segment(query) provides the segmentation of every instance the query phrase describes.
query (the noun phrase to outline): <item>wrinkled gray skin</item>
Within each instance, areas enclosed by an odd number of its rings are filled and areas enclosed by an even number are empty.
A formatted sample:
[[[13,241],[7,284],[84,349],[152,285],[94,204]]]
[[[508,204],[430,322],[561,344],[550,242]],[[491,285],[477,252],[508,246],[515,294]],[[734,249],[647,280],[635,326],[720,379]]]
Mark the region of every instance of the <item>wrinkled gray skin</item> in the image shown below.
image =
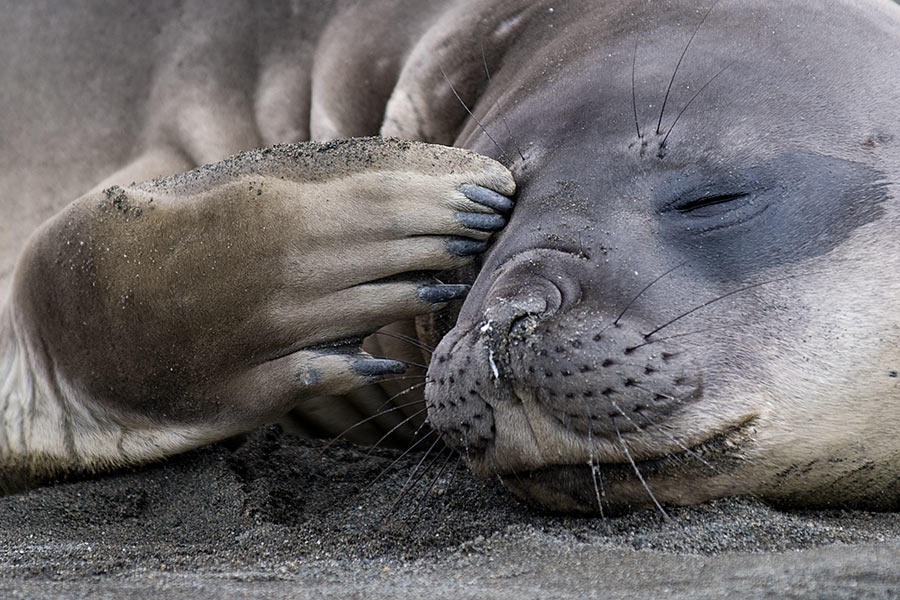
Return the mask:
[[[455,324],[434,352],[425,393],[430,422],[479,474],[500,477],[514,492],[536,503],[558,510],[612,512],[656,503],[691,503],[729,494],[754,494],[786,503],[894,508],[898,505],[900,402],[896,388],[900,368],[897,230],[900,135],[895,104],[900,88],[900,9],[892,2],[720,2],[706,15],[706,2],[521,2],[392,2],[276,7],[155,4],[140,17],[96,4],[91,11],[53,6],[52,17],[39,18],[40,7],[8,8],[2,38],[14,57],[1,74],[5,106],[15,107],[0,121],[4,197],[15,217],[0,224],[6,280],[30,230],[132,158],[142,176],[109,180],[120,185],[218,160],[231,152],[286,141],[336,138],[375,133],[467,147],[508,164],[517,182],[516,209],[477,268],[456,274],[475,282]],[[237,389],[244,405],[227,396],[181,397],[183,411],[162,413],[146,400],[102,408],[162,435],[201,426],[195,444],[235,432],[216,416],[250,427],[291,403],[252,413],[245,405],[267,397],[268,378]],[[338,429],[372,408],[355,400],[331,398],[323,403],[298,392],[296,418],[321,430]],[[49,362],[31,376],[68,406],[90,404]],[[423,341],[436,344],[444,329],[439,321],[418,319]],[[213,315],[233,290],[223,288],[204,301]],[[90,469],[154,457],[98,457]],[[58,289],[51,275],[39,275],[31,292]],[[127,358],[118,372],[141,375],[142,361]],[[112,330],[95,339],[98,344],[124,344]],[[243,328],[247,346],[260,342],[257,328]],[[150,325],[156,336],[170,320],[165,313]],[[350,211],[341,227],[372,217]],[[195,370],[178,375],[189,382],[211,376]],[[449,82],[482,123],[467,116]],[[46,339],[18,329],[18,339]],[[366,323],[380,325],[387,308]],[[270,239],[288,243],[281,229]],[[269,282],[270,268],[254,274]],[[159,454],[185,449],[173,443]]]

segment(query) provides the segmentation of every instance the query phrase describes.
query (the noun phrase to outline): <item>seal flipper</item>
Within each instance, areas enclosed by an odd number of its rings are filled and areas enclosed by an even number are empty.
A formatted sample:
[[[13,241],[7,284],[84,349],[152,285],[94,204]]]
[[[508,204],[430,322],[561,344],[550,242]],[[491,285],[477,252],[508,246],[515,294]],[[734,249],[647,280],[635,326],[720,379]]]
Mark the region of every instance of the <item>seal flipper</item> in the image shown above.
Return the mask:
[[[437,310],[466,289],[423,281],[423,273],[460,267],[485,248],[490,232],[469,228],[455,217],[458,211],[480,213],[494,209],[467,198],[459,189],[466,183],[509,195],[516,189],[510,173],[498,163],[460,149],[374,138],[314,144],[291,145],[253,151],[184,174],[131,187],[115,187],[90,193],[69,205],[33,237],[19,261],[10,304],[18,341],[33,351],[23,368],[46,404],[61,410],[22,416],[36,425],[21,454],[42,457],[45,473],[68,469],[98,469],[151,460],[242,432],[283,415],[311,395],[337,395],[398,369],[397,364],[375,361],[344,340],[359,339],[388,323]],[[0,401],[28,411],[19,395],[5,395]]]
[[[469,199],[493,210],[503,213],[507,213],[512,210],[513,204],[512,200],[508,197],[488,188],[469,184],[460,186],[460,191]]]

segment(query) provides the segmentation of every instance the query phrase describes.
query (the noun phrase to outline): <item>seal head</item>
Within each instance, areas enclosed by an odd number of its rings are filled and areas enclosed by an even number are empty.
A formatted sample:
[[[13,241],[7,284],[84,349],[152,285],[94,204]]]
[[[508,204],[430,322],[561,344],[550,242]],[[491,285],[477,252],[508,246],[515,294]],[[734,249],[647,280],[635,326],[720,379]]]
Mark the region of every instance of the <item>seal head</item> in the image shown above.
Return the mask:
[[[900,51],[900,6],[887,2],[835,6],[795,0],[781,4],[721,2],[708,12],[691,2],[596,8],[585,3],[533,14],[483,93],[475,111],[482,126],[470,122],[456,143],[490,155],[522,149],[512,168],[520,188],[515,212],[486,259],[455,325],[435,351],[426,392],[430,422],[479,474],[499,477],[518,495],[550,509],[609,513],[649,505],[694,503],[725,495],[754,494],[787,504],[892,507],[898,506],[900,398],[896,388],[900,366],[898,207],[900,133],[893,101],[900,76],[899,62],[883,59]]]

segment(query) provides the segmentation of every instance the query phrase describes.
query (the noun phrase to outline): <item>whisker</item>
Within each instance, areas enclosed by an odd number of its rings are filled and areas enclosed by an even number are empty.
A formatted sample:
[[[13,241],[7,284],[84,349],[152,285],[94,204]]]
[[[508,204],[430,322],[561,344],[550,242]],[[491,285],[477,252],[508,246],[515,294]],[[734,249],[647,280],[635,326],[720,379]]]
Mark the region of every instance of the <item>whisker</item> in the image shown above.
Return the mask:
[[[688,447],[663,429],[659,425],[648,420],[648,424],[660,433],[669,439],[685,452],[694,458],[714,472],[719,475],[725,475],[725,473],[704,459],[700,454]]]
[[[799,275],[792,275],[784,277],[768,280],[739,288],[703,303],[679,315],[648,333],[643,335],[645,340],[666,327],[691,314],[714,303],[736,294],[740,293],[769,284],[792,279],[799,277]]]
[[[455,477],[460,465],[463,461],[463,456],[457,452],[456,454],[457,460],[450,474],[450,477],[447,484],[447,488],[448,492],[452,489],[453,484],[455,481]]]
[[[434,455],[431,461],[419,477],[415,479],[416,474],[428,458],[435,447],[440,441],[439,436],[430,447],[425,452],[422,457],[413,469],[401,488],[396,498],[388,508],[381,520],[381,524],[394,513],[395,509],[400,501],[411,487],[420,480],[427,473],[443,452],[443,449]]]
[[[398,429],[421,414],[427,411],[427,407],[425,407],[408,416],[393,427],[373,444],[366,456],[371,456],[372,452],[388,437]],[[413,436],[413,439],[418,432],[418,428]]]
[[[323,451],[329,448],[343,436],[361,426],[378,418],[396,411],[423,403],[425,400],[418,400],[399,405],[396,405],[389,409],[383,410],[385,406],[397,397],[423,385],[424,383],[411,387],[391,397],[377,409],[376,413],[354,424],[336,435],[334,439],[330,441],[323,447]]]
[[[679,400],[675,397],[661,392],[656,392],[637,383],[630,383],[630,386],[645,392],[652,394],[654,394],[669,400],[675,401]]]
[[[738,61],[734,60],[719,71],[711,78],[693,95],[679,112],[660,144],[660,148],[665,148],[669,136],[680,118],[695,99],[717,78],[726,70]]]
[[[632,105],[634,116],[634,121],[639,139],[643,139],[643,137],[640,128],[636,102],[636,86],[635,81],[636,59],[636,54],[638,46],[638,37],[635,40],[632,65],[631,78]]]
[[[381,335],[407,342],[416,347],[421,349],[429,354],[433,353],[435,349],[417,339],[407,335],[393,332],[383,331],[376,331],[373,335]]]
[[[700,454],[688,447],[682,442],[667,432],[661,427],[645,415],[642,415],[650,426],[669,439],[678,446],[685,452],[700,462],[718,475],[727,475],[727,474],[704,459]],[[614,401],[610,400],[611,403],[619,413],[637,427],[638,426]],[[751,498],[759,498],[758,494],[746,492],[745,495]],[[675,455],[669,455],[669,458],[675,459]],[[679,461],[682,465],[684,462]]]
[[[455,455],[460,459],[459,455],[448,448],[448,453],[446,459],[439,469],[435,477],[431,481],[424,493],[417,502],[412,511],[414,515],[418,513],[419,509],[424,501],[435,487],[438,481]]]
[[[378,381],[379,384],[389,382],[393,382],[413,380],[420,380],[424,384],[435,381],[429,378],[425,375],[402,375],[400,376],[392,377],[380,379]]]
[[[442,64],[439,64],[440,71],[447,82],[452,92],[468,114],[476,123],[489,139],[501,152],[501,157],[505,157],[508,158],[508,154],[489,132],[481,122],[469,108],[460,96],[443,68]]]
[[[658,501],[641,473],[628,448],[626,443],[623,438],[614,418],[611,419],[616,431],[617,436],[621,446],[626,456],[641,484],[659,511],[667,521],[671,519]]]
[[[691,35],[680,56],[666,90],[660,113],[656,130],[656,135],[661,135],[661,124],[667,102],[669,96],[675,79],[681,64],[692,42],[702,26],[705,22],[710,13],[717,4],[719,0],[715,0],[706,12]]]
[[[412,439],[415,439],[420,433],[422,429],[427,427],[428,431],[432,431],[428,422],[427,418],[423,419],[412,435]],[[426,408],[427,411],[427,405]]]
[[[378,481],[393,467],[404,458],[418,446],[426,441],[433,435],[437,435],[436,431],[431,431],[423,437],[417,442],[414,443],[406,450],[386,467],[374,478],[366,484],[367,488],[371,487],[374,483]],[[432,446],[433,447],[440,439],[439,435]]]
[[[662,279],[687,263],[687,261],[683,261],[683,262],[673,267],[660,275],[651,281],[632,298],[613,322],[612,325],[617,325],[620,320],[634,303],[639,298],[651,287]]]
[[[500,116],[501,120],[504,124],[508,134],[514,145],[521,159],[524,161],[526,160],[519,144],[516,138],[512,133],[505,115],[501,114]],[[491,77],[486,58],[483,44],[481,44],[481,51],[485,73],[489,84],[491,81]]]
[[[589,466],[591,471],[592,479],[597,505],[601,518],[605,518],[602,504],[601,495],[602,481],[598,482],[599,475],[593,451],[592,428],[590,409],[586,399],[582,398],[585,409],[587,421],[587,430],[589,461]]]
[[[655,423],[647,416],[637,412],[647,421],[647,423],[657,431],[666,437],[684,451],[718,474],[723,475],[725,474],[721,471],[707,461],[697,453],[678,440]],[[613,406],[622,416],[636,427],[641,427],[626,412],[617,405],[614,401],[610,400]],[[639,386],[637,387],[650,393],[657,393]],[[675,459],[675,455],[669,455],[669,457]]]
[[[673,339],[706,333],[714,331],[721,331],[736,328],[739,324],[735,323],[731,324],[695,330],[676,334],[652,340],[646,341],[640,344],[626,348],[624,353],[629,354],[639,348],[657,343],[668,341]],[[632,366],[639,366],[637,365],[629,365]],[[623,364],[628,365],[628,363],[624,363]]]

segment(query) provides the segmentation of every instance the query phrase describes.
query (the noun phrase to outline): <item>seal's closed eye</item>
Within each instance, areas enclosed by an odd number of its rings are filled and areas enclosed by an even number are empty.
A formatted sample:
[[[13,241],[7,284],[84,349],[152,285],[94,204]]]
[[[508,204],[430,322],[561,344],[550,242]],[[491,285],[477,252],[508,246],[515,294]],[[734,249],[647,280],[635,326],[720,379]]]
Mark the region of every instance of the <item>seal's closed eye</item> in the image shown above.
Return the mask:
[[[748,196],[748,193],[733,193],[729,194],[712,195],[677,203],[673,208],[677,211],[684,213],[707,207],[728,203]]]

